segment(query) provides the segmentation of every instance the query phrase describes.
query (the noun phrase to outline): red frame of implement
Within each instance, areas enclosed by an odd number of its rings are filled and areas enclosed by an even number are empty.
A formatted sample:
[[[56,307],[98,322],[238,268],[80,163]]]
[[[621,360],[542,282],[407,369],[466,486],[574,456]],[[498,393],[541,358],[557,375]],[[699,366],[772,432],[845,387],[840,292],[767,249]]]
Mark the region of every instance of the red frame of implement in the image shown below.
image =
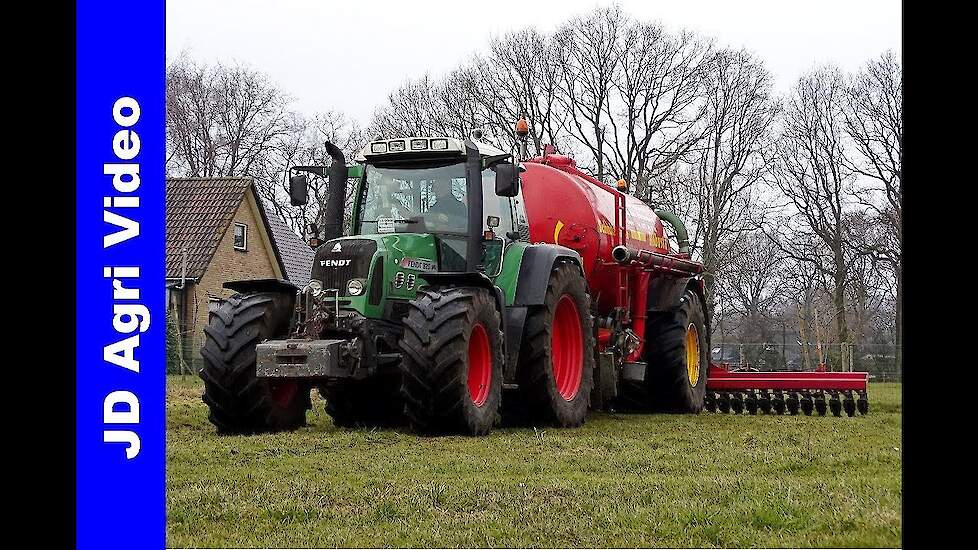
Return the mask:
[[[795,391],[813,390],[838,391],[863,391],[867,390],[868,372],[774,372],[732,371],[719,365],[711,364],[708,371],[707,389],[714,391],[782,390]]]

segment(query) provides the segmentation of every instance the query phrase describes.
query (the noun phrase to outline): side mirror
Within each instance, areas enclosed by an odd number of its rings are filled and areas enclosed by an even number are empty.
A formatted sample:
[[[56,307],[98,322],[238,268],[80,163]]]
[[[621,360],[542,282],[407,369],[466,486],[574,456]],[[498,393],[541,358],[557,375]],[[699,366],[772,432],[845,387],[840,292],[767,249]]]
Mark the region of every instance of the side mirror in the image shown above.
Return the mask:
[[[502,197],[514,197],[518,195],[519,191],[519,175],[521,171],[520,167],[515,164],[507,162],[502,162],[495,165],[493,169],[496,175],[495,184],[495,194]]]
[[[300,206],[306,204],[308,200],[308,177],[304,174],[290,176],[289,189],[289,193],[292,206]]]

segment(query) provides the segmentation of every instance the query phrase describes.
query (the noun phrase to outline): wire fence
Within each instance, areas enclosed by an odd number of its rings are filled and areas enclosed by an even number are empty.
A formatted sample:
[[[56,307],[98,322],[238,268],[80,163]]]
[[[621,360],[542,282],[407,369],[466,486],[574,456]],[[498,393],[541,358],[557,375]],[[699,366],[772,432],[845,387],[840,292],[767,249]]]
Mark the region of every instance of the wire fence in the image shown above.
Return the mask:
[[[196,374],[202,366],[201,348],[204,342],[201,334],[194,332],[176,330],[172,325],[168,327],[166,351],[167,355],[167,374]]]
[[[831,343],[819,345],[813,343],[805,346],[799,344],[720,342],[713,341],[711,357],[713,362],[724,363],[736,368],[753,369],[764,371],[809,371],[816,370],[821,362],[828,371],[867,371],[872,379],[883,382],[900,382],[902,377],[896,346],[888,344],[859,344]]]

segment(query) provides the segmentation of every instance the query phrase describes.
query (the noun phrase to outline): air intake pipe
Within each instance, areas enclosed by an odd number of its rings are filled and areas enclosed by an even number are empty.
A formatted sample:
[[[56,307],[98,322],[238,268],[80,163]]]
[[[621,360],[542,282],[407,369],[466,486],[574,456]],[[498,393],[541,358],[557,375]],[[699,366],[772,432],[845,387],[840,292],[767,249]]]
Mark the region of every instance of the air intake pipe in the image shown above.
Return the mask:
[[[619,244],[612,251],[612,258],[621,265],[637,265],[645,267],[653,267],[682,276],[691,277],[703,272],[703,264],[686,259],[662,254],[646,250],[637,250]]]
[[[326,151],[332,159],[328,176],[328,196],[323,217],[323,239],[326,241],[343,236],[343,225],[346,197],[346,189],[348,177],[348,170],[343,152],[328,140],[325,144]]]

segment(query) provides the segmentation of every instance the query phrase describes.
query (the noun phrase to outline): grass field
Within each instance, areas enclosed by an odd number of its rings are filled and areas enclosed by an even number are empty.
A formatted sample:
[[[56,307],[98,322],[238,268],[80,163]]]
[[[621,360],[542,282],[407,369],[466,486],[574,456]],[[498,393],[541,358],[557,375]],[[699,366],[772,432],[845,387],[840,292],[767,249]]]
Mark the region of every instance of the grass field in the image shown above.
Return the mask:
[[[827,546],[892,547],[901,545],[901,413],[899,384],[875,384],[870,387],[871,412],[867,417],[737,416],[704,413],[698,416],[593,414],[582,429],[502,429],[485,438],[448,437],[422,438],[400,431],[347,431],[334,428],[316,393],[308,427],[297,432],[247,437],[218,437],[207,420],[198,378],[171,376],[168,381],[167,460],[168,546],[249,547],[505,546],[550,547]]]

